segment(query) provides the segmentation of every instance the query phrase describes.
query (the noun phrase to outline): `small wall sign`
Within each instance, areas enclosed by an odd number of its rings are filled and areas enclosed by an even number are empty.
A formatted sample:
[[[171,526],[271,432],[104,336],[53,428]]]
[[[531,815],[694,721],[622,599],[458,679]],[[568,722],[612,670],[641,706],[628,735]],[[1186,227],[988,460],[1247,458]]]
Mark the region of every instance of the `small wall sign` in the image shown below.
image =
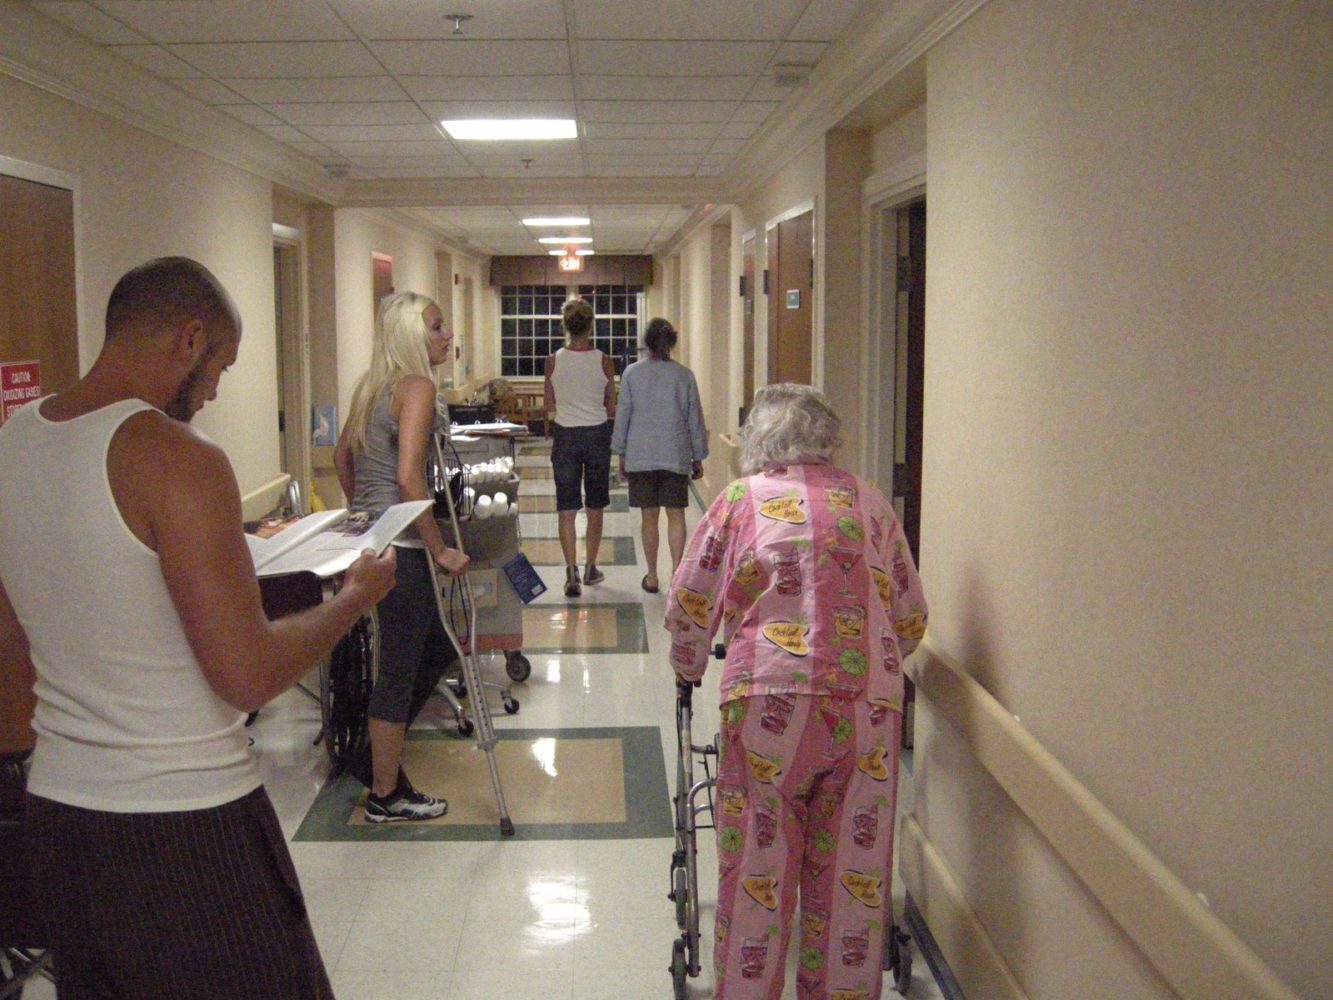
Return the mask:
[[[40,398],[42,394],[39,361],[0,362],[0,424],[9,418],[11,413],[27,403]]]
[[[801,297],[801,293],[800,289],[790,289],[786,291],[786,308],[790,310],[796,310],[800,309]]]

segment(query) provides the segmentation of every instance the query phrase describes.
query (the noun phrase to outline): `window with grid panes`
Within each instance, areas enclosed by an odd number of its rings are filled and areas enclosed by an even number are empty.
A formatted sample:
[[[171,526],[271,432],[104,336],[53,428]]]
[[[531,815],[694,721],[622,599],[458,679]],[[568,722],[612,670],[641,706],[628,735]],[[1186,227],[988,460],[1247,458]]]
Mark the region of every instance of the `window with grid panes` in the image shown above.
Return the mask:
[[[595,318],[592,338],[594,346],[613,358],[618,375],[638,357],[643,285],[584,285],[580,286],[528,285],[502,285],[500,295],[501,375],[505,377],[542,377],[545,358],[564,346],[565,341],[561,318],[561,307],[571,297],[583,297],[593,306]]]

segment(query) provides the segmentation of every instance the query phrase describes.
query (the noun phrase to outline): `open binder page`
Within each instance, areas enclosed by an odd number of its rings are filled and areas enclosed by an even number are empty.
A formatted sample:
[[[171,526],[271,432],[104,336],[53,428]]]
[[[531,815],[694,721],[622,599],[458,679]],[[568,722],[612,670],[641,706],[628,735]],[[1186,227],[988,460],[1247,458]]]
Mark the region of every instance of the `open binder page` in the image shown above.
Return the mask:
[[[321,577],[329,577],[345,571],[366,548],[380,553],[422,513],[432,507],[433,500],[403,502],[389,507],[378,519],[371,521],[365,514],[351,513],[258,569],[259,576],[269,576],[300,572],[311,572]]]
[[[317,512],[301,517],[267,537],[251,533],[245,535],[256,569],[260,570],[279,557],[346,517],[348,513],[344,508]],[[265,528],[270,522],[264,522]]]

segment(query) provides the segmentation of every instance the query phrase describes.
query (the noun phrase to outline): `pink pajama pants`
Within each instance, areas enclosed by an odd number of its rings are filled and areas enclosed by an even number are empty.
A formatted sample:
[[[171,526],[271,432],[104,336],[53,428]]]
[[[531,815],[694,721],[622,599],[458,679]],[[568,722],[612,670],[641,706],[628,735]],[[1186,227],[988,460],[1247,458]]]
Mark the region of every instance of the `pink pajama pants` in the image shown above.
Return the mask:
[[[797,995],[800,1000],[871,1000],[880,996],[882,954],[888,920],[901,714],[863,702],[808,696],[765,695],[723,704],[717,799],[719,885],[715,943],[716,1000],[780,1000],[798,890],[801,910]]]

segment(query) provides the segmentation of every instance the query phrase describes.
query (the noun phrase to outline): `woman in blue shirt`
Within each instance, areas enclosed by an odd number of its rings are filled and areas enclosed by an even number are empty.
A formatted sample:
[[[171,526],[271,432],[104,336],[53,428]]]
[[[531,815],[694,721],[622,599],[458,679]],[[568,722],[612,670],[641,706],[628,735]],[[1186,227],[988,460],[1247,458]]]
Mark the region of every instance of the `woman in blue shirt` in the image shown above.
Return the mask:
[[[667,319],[655,318],[649,322],[644,339],[647,356],[627,368],[622,376],[611,449],[619,458],[619,471],[629,484],[629,505],[641,509],[641,534],[648,571],[640,582],[644,592],[658,593],[659,508],[665,508],[673,575],[683,553],[686,533],[684,511],[688,501],[688,480],[702,478],[703,461],[708,455],[707,435],[696,379],[690,370],[669,358],[679,336]]]

